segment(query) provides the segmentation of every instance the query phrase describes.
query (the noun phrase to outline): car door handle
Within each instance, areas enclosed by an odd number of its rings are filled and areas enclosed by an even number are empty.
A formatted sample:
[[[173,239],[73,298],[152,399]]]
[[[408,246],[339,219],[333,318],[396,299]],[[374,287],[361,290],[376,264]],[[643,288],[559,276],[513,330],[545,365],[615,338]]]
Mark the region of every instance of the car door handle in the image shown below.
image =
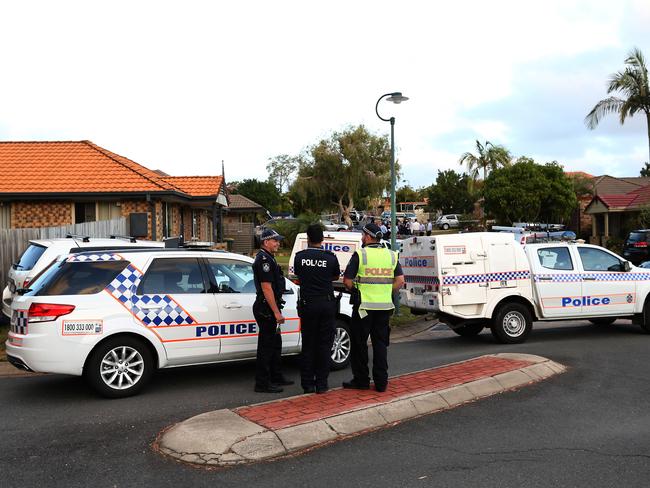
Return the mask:
[[[143,305],[139,307],[140,309],[145,310],[158,310],[163,308],[163,305],[159,304],[154,304],[152,305]]]
[[[242,308],[242,305],[239,303],[235,302],[231,302],[231,303],[226,304],[225,303],[224,308],[229,309],[237,309]]]
[[[536,280],[541,281],[552,281],[552,277],[548,277],[540,276],[536,278],[538,279]]]
[[[582,278],[584,279],[582,280],[587,281],[594,281],[598,278],[595,277],[587,276]]]

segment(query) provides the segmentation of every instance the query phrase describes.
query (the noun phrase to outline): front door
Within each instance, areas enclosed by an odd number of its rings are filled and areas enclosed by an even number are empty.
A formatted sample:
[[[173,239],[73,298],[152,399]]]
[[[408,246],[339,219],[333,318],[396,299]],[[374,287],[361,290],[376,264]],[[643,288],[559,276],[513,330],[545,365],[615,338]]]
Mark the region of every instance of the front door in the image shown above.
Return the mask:
[[[576,261],[577,257],[573,256],[568,246],[549,245],[549,247],[541,247],[536,249],[536,256],[530,255],[531,265],[534,271],[533,279],[541,310],[544,317],[560,317],[579,316],[582,311],[582,279]]]
[[[617,256],[603,249],[585,246],[578,249],[583,271],[582,276],[583,281],[581,298],[583,315],[591,316],[598,315],[627,315],[633,313],[637,298],[636,293],[636,284],[624,267],[624,261]]]
[[[256,293],[253,274],[252,263],[224,258],[209,258],[207,262],[210,278],[212,285],[211,290],[215,298],[220,315],[221,351],[223,358],[239,358],[255,356],[259,330],[252,311],[253,304],[256,298]],[[282,312],[287,321],[282,327],[282,334],[283,350],[294,349],[298,346],[300,335],[300,323],[297,315],[295,299],[290,295],[285,295],[286,304]]]

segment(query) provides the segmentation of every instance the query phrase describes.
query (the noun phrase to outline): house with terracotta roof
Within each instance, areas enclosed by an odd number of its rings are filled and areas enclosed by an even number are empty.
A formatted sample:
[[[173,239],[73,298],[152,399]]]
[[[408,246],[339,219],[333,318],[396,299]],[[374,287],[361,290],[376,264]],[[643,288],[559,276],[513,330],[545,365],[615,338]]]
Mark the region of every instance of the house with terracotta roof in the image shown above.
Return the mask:
[[[159,240],[165,237],[183,235],[186,240],[193,239],[218,242],[222,240],[221,228],[223,209],[228,203],[223,176],[169,176],[149,169],[123,156],[116,154],[88,141],[38,142],[0,142],[0,228],[29,228],[55,226],[125,217],[128,222],[146,222],[146,233],[142,231],[136,236]]]
[[[638,177],[617,178],[607,175],[595,178],[594,183],[594,194],[584,212],[592,217],[592,229],[590,242],[598,244],[604,244],[612,237],[624,238],[628,232],[639,225],[638,220],[640,212],[643,208],[650,205],[650,178]]]

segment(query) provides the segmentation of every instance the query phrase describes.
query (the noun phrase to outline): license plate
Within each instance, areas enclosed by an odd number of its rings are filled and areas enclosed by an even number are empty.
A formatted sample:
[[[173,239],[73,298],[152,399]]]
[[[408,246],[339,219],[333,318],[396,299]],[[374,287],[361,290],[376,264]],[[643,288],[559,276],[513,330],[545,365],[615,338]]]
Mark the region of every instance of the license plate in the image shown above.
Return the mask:
[[[413,287],[413,293],[416,295],[423,295],[424,291],[424,287],[423,287],[415,286],[417,287]]]

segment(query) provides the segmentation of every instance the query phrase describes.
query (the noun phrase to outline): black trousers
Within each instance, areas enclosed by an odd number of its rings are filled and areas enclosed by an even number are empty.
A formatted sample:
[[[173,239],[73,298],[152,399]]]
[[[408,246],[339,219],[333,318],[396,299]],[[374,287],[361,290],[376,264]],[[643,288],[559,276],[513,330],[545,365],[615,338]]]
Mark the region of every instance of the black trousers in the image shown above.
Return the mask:
[[[315,387],[319,389],[327,389],[331,357],[331,351],[335,333],[335,321],[337,306],[335,300],[319,299],[321,300],[309,301],[300,308],[302,349],[301,360],[301,384],[303,388]]]
[[[256,303],[253,306],[253,313],[259,329],[258,337],[256,361],[256,374],[255,378],[256,386],[264,388],[268,386],[275,381],[279,381],[283,379],[280,363],[281,359],[282,341],[281,334],[276,333],[277,322],[270,311],[268,305]]]
[[[360,385],[369,385],[368,351],[367,340],[371,338],[373,350],[373,362],[372,375],[375,385],[379,387],[385,387],[388,382],[388,373],[387,350],[389,344],[390,330],[389,321],[394,310],[367,311],[367,316],[362,319],[359,315],[358,311],[355,307],[352,318],[351,333],[351,365],[354,381]]]

